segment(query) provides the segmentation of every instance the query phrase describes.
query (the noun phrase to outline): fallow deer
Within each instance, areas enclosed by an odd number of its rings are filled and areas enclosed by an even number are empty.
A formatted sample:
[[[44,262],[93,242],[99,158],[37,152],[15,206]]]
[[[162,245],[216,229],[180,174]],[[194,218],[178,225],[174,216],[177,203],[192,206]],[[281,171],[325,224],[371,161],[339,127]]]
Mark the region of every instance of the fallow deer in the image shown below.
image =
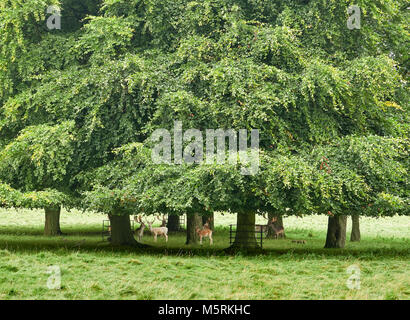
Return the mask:
[[[277,218],[273,217],[270,221],[269,218],[266,225],[255,225],[255,231],[256,233],[260,233],[262,232],[266,234],[268,232],[269,228],[272,228],[273,224],[273,223],[277,221]],[[266,216],[264,215],[263,216],[266,220]]]
[[[308,242],[305,240],[292,240],[292,243],[302,244],[306,244]]]
[[[277,240],[279,236],[282,238],[286,238],[284,232],[284,228],[282,227],[276,227],[272,224],[271,226],[274,233],[274,236]]]
[[[168,228],[166,227],[161,227],[153,228],[152,225],[153,224],[155,220],[151,221],[153,222],[147,221],[148,227],[150,231],[154,236],[154,240],[156,243],[157,239],[157,236],[164,236],[166,240],[167,243],[168,241]]]
[[[134,220],[139,223],[140,223],[140,227],[139,228],[135,230],[135,235],[137,235],[139,241],[141,241],[142,238],[144,233],[144,229],[146,228],[146,225],[142,220],[141,216],[134,216]]]
[[[205,237],[209,237],[210,243],[210,245],[213,245],[213,241],[212,234],[213,232],[211,228],[210,227],[210,223],[212,220],[210,217],[204,225],[202,231],[201,229],[197,227],[196,229],[196,233],[199,235],[200,239],[200,244],[202,245],[204,236]]]
[[[274,238],[278,239],[279,236],[283,238],[285,238],[284,229],[283,227],[275,227],[274,224],[277,220],[277,217],[273,217],[270,221],[269,219],[267,225],[255,225],[255,232],[260,233],[261,231],[266,234],[268,233],[269,229],[273,230]],[[266,216],[264,215],[263,216],[266,220]]]

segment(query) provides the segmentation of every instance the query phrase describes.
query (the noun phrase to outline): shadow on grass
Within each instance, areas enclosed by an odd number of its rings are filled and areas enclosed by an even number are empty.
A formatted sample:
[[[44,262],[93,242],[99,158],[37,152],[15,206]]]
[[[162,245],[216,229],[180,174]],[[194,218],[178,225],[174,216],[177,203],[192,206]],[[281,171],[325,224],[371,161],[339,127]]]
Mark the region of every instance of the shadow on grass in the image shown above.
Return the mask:
[[[201,256],[205,257],[214,256],[247,256],[270,257],[274,258],[285,255],[297,258],[322,259],[326,259],[326,257],[341,257],[339,258],[359,257],[364,260],[369,260],[382,257],[389,258],[407,258],[410,254],[410,248],[406,245],[399,248],[384,247],[378,248],[366,246],[341,249],[326,249],[318,247],[280,248],[249,249],[245,250],[241,249],[232,249],[220,246],[211,247],[208,245],[193,247],[164,247],[145,245],[144,248],[139,247],[121,246],[113,246],[109,242],[98,240],[95,236],[101,233],[94,230],[91,232],[74,232],[51,238],[47,238],[34,231],[29,233],[24,233],[25,235],[36,236],[40,235],[39,239],[20,239],[22,232],[16,233],[5,233],[1,232],[0,236],[9,235],[14,236],[6,239],[0,238],[0,249],[11,251],[33,253],[31,252],[48,251],[58,254],[65,254],[80,251],[86,253],[113,253],[136,254],[163,256]],[[83,236],[89,237],[88,239]]]
[[[18,230],[8,229],[2,229],[0,226],[0,235],[19,236],[44,236],[44,227],[38,228],[19,228]],[[77,228],[64,228],[63,231],[63,235],[71,236],[75,235],[76,236],[101,236],[101,230],[96,230],[95,228],[89,229],[91,228],[85,228],[81,229]]]

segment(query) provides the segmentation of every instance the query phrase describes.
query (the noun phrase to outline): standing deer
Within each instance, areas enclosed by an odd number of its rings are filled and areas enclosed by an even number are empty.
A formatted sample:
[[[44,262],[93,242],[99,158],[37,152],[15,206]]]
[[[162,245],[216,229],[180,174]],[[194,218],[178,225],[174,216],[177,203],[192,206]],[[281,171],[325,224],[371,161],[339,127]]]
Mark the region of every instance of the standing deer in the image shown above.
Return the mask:
[[[274,236],[277,240],[280,234],[281,239],[282,238],[286,238],[284,232],[284,228],[282,227],[276,227],[272,224],[277,221],[277,219],[275,216],[272,220],[272,223],[270,227],[271,227],[274,233]]]
[[[146,228],[146,225],[142,220],[141,216],[134,216],[134,220],[139,223],[140,223],[140,227],[139,228],[135,230],[135,235],[139,236],[138,237],[138,239],[140,242],[142,238],[144,233],[144,229]]]
[[[255,225],[255,232],[259,233],[262,232],[266,234],[268,232],[269,228],[273,228],[273,223],[277,221],[277,218],[273,217],[270,221],[269,218],[266,225]],[[263,216],[266,220],[266,216],[264,215]]]
[[[166,227],[160,227],[152,228],[152,224],[154,223],[155,219],[152,222],[148,221],[147,220],[148,227],[150,231],[154,236],[154,241],[157,242],[157,236],[164,236],[166,240],[167,243],[168,241],[168,228]]]
[[[200,239],[200,243],[202,246],[202,241],[204,237],[209,237],[210,243],[210,245],[213,245],[213,241],[212,234],[213,232],[209,225],[212,220],[210,217],[204,225],[202,231],[198,226],[196,229],[196,233],[199,235]]]

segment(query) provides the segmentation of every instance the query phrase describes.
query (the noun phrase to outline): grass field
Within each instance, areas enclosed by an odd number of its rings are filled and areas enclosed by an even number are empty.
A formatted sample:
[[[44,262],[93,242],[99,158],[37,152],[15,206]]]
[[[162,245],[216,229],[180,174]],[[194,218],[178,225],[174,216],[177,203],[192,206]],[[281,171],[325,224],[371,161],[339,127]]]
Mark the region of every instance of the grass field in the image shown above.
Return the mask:
[[[155,247],[147,252],[133,249],[116,249],[101,240],[101,227],[104,216],[90,213],[62,212],[61,226],[65,236],[53,238],[42,237],[43,221],[42,211],[14,210],[0,210],[0,299],[225,299],[410,299],[410,274],[409,269],[410,247],[410,217],[398,217],[379,219],[362,218],[361,223],[362,242],[358,243],[348,243],[344,250],[323,250],[328,220],[323,216],[300,218],[288,217],[284,220],[287,236],[286,240],[265,240],[263,254],[245,255],[226,255],[220,250],[229,246],[229,236],[228,225],[235,223],[235,215],[215,215],[216,228],[213,248],[207,242],[201,247],[188,247],[184,245],[184,233],[170,235],[168,244],[161,238],[155,245],[148,232],[142,241]],[[47,289],[48,267],[56,265],[61,268],[61,290]],[[360,289],[349,289],[346,284],[349,277],[347,270],[352,264],[360,267]],[[306,245],[292,243],[291,239],[308,240]]]

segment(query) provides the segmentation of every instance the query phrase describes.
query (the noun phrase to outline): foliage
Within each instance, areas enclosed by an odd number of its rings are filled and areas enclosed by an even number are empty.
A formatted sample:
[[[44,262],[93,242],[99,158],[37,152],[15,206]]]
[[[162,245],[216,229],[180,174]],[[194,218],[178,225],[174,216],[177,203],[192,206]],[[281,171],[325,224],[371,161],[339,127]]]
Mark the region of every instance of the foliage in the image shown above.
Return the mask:
[[[408,214],[408,68],[408,18],[405,0],[313,1],[205,0],[200,2],[184,0],[107,0],[99,2],[72,0],[30,0],[26,1],[7,1],[0,6],[0,128],[1,180],[20,192],[39,192],[50,188],[56,192],[68,192],[76,199],[76,205],[108,213],[119,209],[123,212],[206,212],[220,210],[235,212],[253,211],[259,213],[274,211],[295,215],[330,212],[334,214],[357,212],[368,215]],[[149,137],[156,128],[172,129],[176,120],[182,121],[184,129],[193,128],[204,130],[210,128],[259,129],[261,152],[260,174],[254,177],[240,176],[237,165],[155,166],[151,163]],[[45,29],[45,7],[59,3],[70,18],[63,21],[62,31]],[[362,29],[350,30],[346,27],[347,9],[352,3],[362,7]]]

